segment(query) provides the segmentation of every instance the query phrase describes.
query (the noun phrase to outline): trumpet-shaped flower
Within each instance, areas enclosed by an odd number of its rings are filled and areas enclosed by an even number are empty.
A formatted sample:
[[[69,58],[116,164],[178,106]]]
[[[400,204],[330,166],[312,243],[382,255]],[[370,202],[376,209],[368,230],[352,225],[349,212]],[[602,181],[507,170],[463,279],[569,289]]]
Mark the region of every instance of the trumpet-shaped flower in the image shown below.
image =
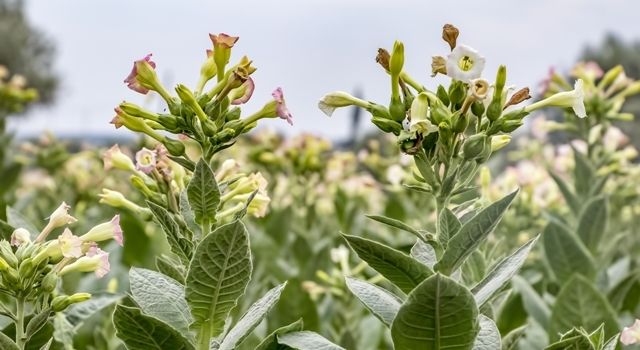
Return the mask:
[[[337,92],[330,93],[326,95],[318,102],[318,106],[321,111],[326,115],[330,117],[337,108],[351,106],[355,105],[364,108],[368,108],[370,105],[370,103],[342,91],[335,91]]]
[[[29,231],[23,228],[16,228],[11,235],[11,245],[18,247],[26,243],[31,243],[31,239]]]
[[[133,162],[130,157],[126,155],[122,152],[117,144],[113,146],[103,154],[104,169],[107,170],[114,168],[124,170],[135,171],[135,166]]]
[[[429,133],[438,131],[438,127],[432,124],[428,118],[429,100],[427,93],[421,93],[412,101],[410,112],[411,120],[409,128],[411,132],[416,132],[425,135],[429,134]]]
[[[258,218],[265,217],[270,201],[271,200],[269,196],[259,193],[257,193],[253,198],[249,204],[247,210],[248,214]]]
[[[240,167],[238,163],[235,159],[230,158],[224,161],[221,165],[219,169],[217,170],[215,175],[216,181],[221,182],[233,175],[233,174],[238,172]]]
[[[131,89],[142,94],[147,94],[149,90],[148,87],[143,86],[139,79],[139,74],[138,70],[140,69],[141,65],[148,65],[151,69],[155,69],[156,65],[151,59],[152,54],[150,53],[143,58],[135,61],[131,72],[124,81],[130,89]]]
[[[37,243],[43,241],[50,232],[56,228],[71,224],[77,222],[77,219],[67,213],[70,208],[71,207],[64,202],[62,202],[60,206],[54,211],[49,218],[49,221],[43,230],[40,234],[36,239]]]
[[[137,169],[147,174],[151,173],[156,167],[156,151],[147,149],[143,147],[142,149],[137,152],[135,157],[136,159],[136,169]]]
[[[85,234],[78,238],[83,242],[98,242],[113,239],[121,246],[123,245],[123,232],[120,225],[120,215],[115,215],[110,221],[99,224],[95,226],[91,229]]]
[[[640,319],[636,319],[633,325],[629,327],[624,327],[620,335],[620,342],[625,345],[630,345],[640,343]]]
[[[61,251],[62,255],[67,258],[78,258],[83,255],[82,250],[82,245],[83,241],[78,237],[76,236],[67,228],[58,238],[58,245]]]
[[[287,121],[291,125],[293,125],[293,117],[286,106],[283,93],[282,88],[279,87],[271,93],[276,103],[276,112],[278,117]]]
[[[103,251],[95,245],[90,247],[86,255],[80,258],[74,262],[64,267],[60,272],[61,276],[71,272],[95,272],[96,276],[100,278],[107,274],[110,270],[109,253]]]
[[[575,83],[574,90],[560,92],[532,104],[524,108],[524,112],[531,112],[541,108],[552,106],[566,108],[572,108],[574,112],[579,118],[583,118],[587,117],[584,102],[584,82],[579,78]]]
[[[480,55],[477,51],[472,48],[465,45],[457,45],[447,57],[446,68],[447,75],[453,79],[454,79],[466,82],[480,77],[485,65],[485,58]]]

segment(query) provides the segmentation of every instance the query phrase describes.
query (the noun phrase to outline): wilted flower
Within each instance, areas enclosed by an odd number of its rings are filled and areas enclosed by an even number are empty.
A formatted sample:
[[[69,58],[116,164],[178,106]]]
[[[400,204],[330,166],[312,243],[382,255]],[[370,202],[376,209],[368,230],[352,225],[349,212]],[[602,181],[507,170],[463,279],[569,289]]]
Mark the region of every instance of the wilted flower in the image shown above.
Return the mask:
[[[470,81],[470,89],[469,89],[472,95],[475,99],[480,100],[484,100],[487,96],[489,89],[489,83],[487,80],[483,79],[474,79]]]
[[[232,48],[237,41],[238,41],[239,37],[237,37],[231,36],[225,33],[221,33],[217,35],[213,34],[209,34],[210,38],[213,42],[214,48],[222,47],[227,48]]]
[[[620,335],[620,342],[625,345],[630,345],[635,344],[640,342],[640,319],[636,319],[632,326],[628,327],[624,327]]]
[[[156,166],[156,152],[143,147],[142,149],[137,152],[135,157],[136,161],[136,169],[137,169],[147,174],[151,173],[155,168]]]
[[[456,47],[457,37],[458,39],[459,33],[459,29],[454,26],[450,24],[444,24],[442,32],[442,36],[443,40],[447,42],[452,50]]]
[[[531,112],[541,108],[552,106],[567,108],[571,107],[576,115],[581,118],[587,117],[584,102],[584,82],[579,78],[575,83],[574,90],[560,92],[525,107],[523,111]]]
[[[83,241],[78,237],[72,234],[72,232],[67,228],[58,238],[58,245],[60,249],[63,256],[69,258],[77,258],[82,256],[82,245]]]
[[[431,69],[432,67],[432,72],[431,77],[435,77],[438,73],[446,75],[447,73],[447,61],[444,57],[440,56],[433,56],[432,58]]]
[[[30,233],[25,229],[23,228],[16,228],[18,229],[14,230],[11,236],[11,245],[18,247],[19,246],[26,243],[31,243]]]
[[[238,88],[233,90],[230,94],[232,98],[231,105],[239,105],[248,102],[251,97],[253,93],[255,88],[255,84],[252,78],[248,77],[246,81]]]
[[[477,51],[472,48],[465,45],[457,45],[447,57],[446,65],[447,75],[453,79],[454,79],[466,82],[480,77],[485,65],[485,58],[481,56]]]
[[[98,242],[113,239],[121,246],[123,245],[123,232],[120,225],[120,215],[115,215],[110,221],[96,225],[80,238],[84,242]]]
[[[156,64],[151,59],[152,54],[150,53],[142,59],[135,61],[131,72],[124,81],[130,89],[131,89],[142,94],[148,94],[149,88],[144,86],[139,79],[139,74],[138,70],[144,66],[145,69],[156,69]]]
[[[282,89],[279,87],[271,93],[277,104],[276,109],[277,116],[287,121],[291,125],[293,125],[293,117],[286,106]]]
[[[113,146],[103,154],[104,169],[107,170],[114,168],[124,170],[135,171],[135,166],[133,162],[130,157],[122,153],[118,145],[113,145]]]
[[[107,274],[110,270],[109,253],[105,252],[96,246],[90,247],[86,255],[80,258],[74,262],[64,267],[60,272],[61,276],[71,272],[95,272],[96,276],[100,278]]]

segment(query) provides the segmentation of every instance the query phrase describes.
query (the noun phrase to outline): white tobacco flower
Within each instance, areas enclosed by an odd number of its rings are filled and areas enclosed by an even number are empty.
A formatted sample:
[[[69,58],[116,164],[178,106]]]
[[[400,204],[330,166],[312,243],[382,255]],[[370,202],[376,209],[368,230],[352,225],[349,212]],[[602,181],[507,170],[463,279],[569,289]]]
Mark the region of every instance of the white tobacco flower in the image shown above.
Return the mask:
[[[364,108],[366,108],[371,104],[363,100],[353,96],[345,92],[339,91],[327,94],[318,102],[318,106],[321,111],[327,116],[331,117],[336,108],[351,106],[354,105]]]
[[[17,247],[27,243],[31,243],[30,233],[25,229],[23,228],[16,228],[18,229],[14,230],[11,236],[11,245],[15,246]]]
[[[247,209],[248,214],[258,218],[264,217],[266,215],[270,201],[271,201],[270,197],[266,195],[258,193],[254,197],[249,205]]]
[[[446,64],[447,75],[453,79],[467,82],[480,77],[485,65],[485,58],[480,55],[479,52],[472,48],[465,45],[457,45],[448,56]]]
[[[149,174],[156,168],[157,158],[156,152],[154,150],[150,150],[146,148],[143,148],[137,152],[135,156],[136,162],[136,169],[141,171],[145,173],[145,174]]]
[[[575,83],[574,90],[561,92],[555,94],[549,97],[525,107],[524,110],[527,112],[531,112],[541,108],[552,106],[564,108],[572,108],[574,112],[579,118],[583,118],[587,117],[584,102],[584,98],[585,94],[584,89],[584,82],[579,78]]]
[[[629,327],[624,327],[620,335],[620,342],[625,345],[629,345],[636,344],[640,342],[640,319],[636,319],[633,325]]]
[[[438,127],[432,124],[428,117],[428,110],[429,106],[428,95],[425,93],[420,93],[413,101],[411,105],[410,112],[411,121],[409,125],[409,130],[412,132],[416,132],[421,134],[424,136],[430,133],[438,131]]]
[[[53,212],[49,218],[48,228],[51,230],[59,227],[71,224],[77,222],[77,219],[67,213],[70,208],[71,207],[64,202],[62,202],[60,206]]]
[[[216,181],[221,182],[238,172],[240,169],[238,162],[234,159],[227,159],[222,163],[220,167],[216,172],[215,177],[216,177]]]
[[[123,170],[134,171],[136,170],[133,162],[130,157],[126,155],[122,152],[117,144],[113,146],[103,154],[104,169],[107,170],[114,168]]]
[[[120,225],[120,215],[115,215],[110,221],[99,224],[95,226],[82,236],[79,238],[83,242],[98,242],[112,239],[116,241],[118,245],[123,246],[123,232]]]
[[[63,256],[67,258],[77,258],[83,256],[82,249],[82,245],[83,241],[78,237],[72,234],[72,232],[67,228],[58,238],[58,245],[61,251]]]

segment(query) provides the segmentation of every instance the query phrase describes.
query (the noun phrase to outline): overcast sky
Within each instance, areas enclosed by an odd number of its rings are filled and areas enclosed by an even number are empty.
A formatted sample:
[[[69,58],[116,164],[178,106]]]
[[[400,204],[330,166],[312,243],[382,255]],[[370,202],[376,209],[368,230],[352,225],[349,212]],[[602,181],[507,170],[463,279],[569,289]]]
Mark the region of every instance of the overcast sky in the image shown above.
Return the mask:
[[[121,129],[117,131],[109,124],[114,106],[124,99],[157,107],[157,103],[129,90],[122,82],[131,69],[133,60],[152,52],[160,76],[169,86],[179,82],[192,86],[196,83],[200,65],[211,43],[207,33],[223,32],[240,36],[232,60],[247,53],[259,69],[254,75],[256,90],[246,109],[250,113],[267,101],[274,87],[283,86],[287,103],[296,120],[292,128],[281,120],[269,120],[266,124],[289,133],[308,131],[339,138],[347,133],[347,112],[336,112],[332,118],[325,117],[316,107],[317,100],[326,92],[361,88],[367,99],[388,102],[389,80],[374,60],[378,46],[390,48],[396,38],[405,42],[405,69],[429,87],[439,82],[428,76],[431,55],[447,53],[448,47],[440,38],[443,23],[453,23],[462,30],[458,42],[474,47],[487,58],[485,77],[493,79],[498,64],[507,64],[510,84],[535,87],[551,65],[561,68],[569,67],[587,43],[598,43],[606,32],[613,32],[628,40],[640,37],[639,15],[640,3],[632,0],[441,1],[409,0],[345,0],[193,1],[123,0],[84,1],[76,0],[30,0],[26,7],[32,23],[47,33],[57,46],[56,68],[63,79],[57,102],[51,108],[35,110],[27,119],[14,120],[10,126],[25,135],[48,129],[60,134],[127,133]]]

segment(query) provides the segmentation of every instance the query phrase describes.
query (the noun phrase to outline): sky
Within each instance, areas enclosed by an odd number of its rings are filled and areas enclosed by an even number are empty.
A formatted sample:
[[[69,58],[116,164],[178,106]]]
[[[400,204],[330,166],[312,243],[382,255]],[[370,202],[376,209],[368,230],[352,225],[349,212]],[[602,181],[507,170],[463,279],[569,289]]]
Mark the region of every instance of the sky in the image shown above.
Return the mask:
[[[20,135],[27,136],[50,130],[60,135],[104,135],[123,136],[124,129],[115,130],[109,123],[115,106],[123,100],[139,103],[153,109],[161,108],[157,96],[142,96],[128,89],[123,82],[135,60],[151,52],[161,80],[170,88],[179,82],[194,87],[206,50],[212,46],[208,33],[224,32],[241,37],[234,49],[232,61],[248,54],[258,69],[253,76],[256,86],[252,99],[244,108],[243,116],[255,111],[271,98],[271,91],[278,86],[283,88],[288,106],[294,116],[294,125],[290,126],[280,119],[267,120],[264,124],[288,134],[310,132],[337,139],[349,133],[349,110],[339,110],[329,119],[317,109],[317,100],[329,91],[361,89],[366,99],[387,104],[389,97],[389,79],[374,60],[378,47],[391,48],[395,39],[405,43],[405,70],[429,88],[444,80],[429,77],[431,56],[448,54],[448,45],[440,39],[442,24],[451,23],[460,28],[459,42],[477,49],[486,59],[485,77],[492,82],[499,64],[507,65],[510,84],[535,88],[551,66],[566,70],[576,60],[585,44],[598,44],[606,32],[612,32],[627,40],[640,39],[640,28],[637,24],[640,2],[616,0],[459,1],[379,0],[162,1],[154,0],[29,0],[27,4],[27,14],[33,24],[45,32],[58,48],[54,66],[63,80],[57,100],[52,107],[34,109],[27,118],[15,118],[9,126]]]

